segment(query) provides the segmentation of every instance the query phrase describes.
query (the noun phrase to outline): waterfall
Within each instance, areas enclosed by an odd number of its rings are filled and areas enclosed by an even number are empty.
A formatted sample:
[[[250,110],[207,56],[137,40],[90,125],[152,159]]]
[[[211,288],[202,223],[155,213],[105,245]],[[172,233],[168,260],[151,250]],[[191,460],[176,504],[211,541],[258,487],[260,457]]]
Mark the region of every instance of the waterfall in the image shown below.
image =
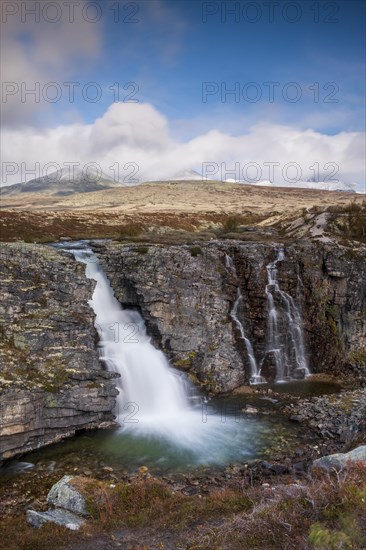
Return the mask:
[[[279,248],[276,260],[267,265],[267,271],[268,283],[265,290],[267,298],[268,308],[268,323],[266,347],[266,353],[260,369],[263,369],[266,360],[270,359],[271,355],[275,366],[275,380],[279,382],[292,379],[300,379],[310,374],[306,358],[300,310],[291,296],[279,288],[277,264],[285,259],[284,248]],[[299,273],[298,275],[298,285],[299,287]]]
[[[247,352],[250,365],[251,372],[250,381],[249,379],[250,384],[256,384],[261,383],[266,381],[260,376],[258,365],[255,357],[253,348],[251,343],[249,339],[245,334],[244,327],[238,316],[238,309],[240,305],[243,300],[243,298],[239,284],[238,283],[237,290],[237,297],[230,314],[238,329],[242,340],[244,341]],[[226,267],[233,275],[237,282],[238,280],[237,273],[232,259],[229,255],[225,254],[225,261]]]
[[[86,264],[86,277],[95,280],[96,284],[92,298],[89,303],[96,315],[95,325],[99,334],[100,358],[110,370],[121,374],[119,395],[117,399],[117,417],[122,427],[122,433],[147,440],[166,441],[166,450],[172,446],[190,451],[196,463],[225,462],[233,451],[246,456],[248,452],[253,453],[253,434],[257,427],[252,423],[241,423],[239,436],[237,419],[230,416],[224,418],[207,403],[194,407],[188,394],[193,391],[185,376],[172,368],[163,353],[155,348],[148,337],[143,319],[137,311],[122,308],[115,296],[109,282],[96,257],[91,250],[72,250],[76,259]]]
[[[97,282],[92,298],[89,302],[96,316],[95,325],[99,335],[100,360],[106,363],[108,370],[120,372],[121,376],[121,389],[118,400],[119,416],[126,416],[127,404],[135,408],[135,413],[140,419],[152,416],[156,417],[168,415],[172,417],[178,416],[182,410],[189,408],[189,401],[185,391],[185,384],[181,375],[170,367],[164,354],[153,346],[147,334],[144,322],[140,314],[134,310],[123,309],[115,297],[109,281],[92,252],[79,251],[74,253],[77,260],[86,263],[86,276]],[[97,261],[90,261],[91,257]]]

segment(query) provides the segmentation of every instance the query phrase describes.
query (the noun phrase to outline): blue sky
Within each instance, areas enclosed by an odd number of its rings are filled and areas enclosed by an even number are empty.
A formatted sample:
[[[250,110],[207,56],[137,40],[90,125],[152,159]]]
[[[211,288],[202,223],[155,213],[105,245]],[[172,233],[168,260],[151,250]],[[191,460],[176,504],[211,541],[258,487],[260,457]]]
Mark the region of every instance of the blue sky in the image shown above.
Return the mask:
[[[8,137],[4,152],[7,159],[14,159],[15,145],[30,162],[44,161],[46,154],[56,159],[61,148],[65,157],[71,156],[64,135],[86,134],[86,142],[93,143],[94,127],[103,128],[104,136],[115,135],[115,156],[138,158],[140,163],[146,163],[144,173],[157,172],[153,158],[147,159],[144,135],[149,132],[160,140],[161,154],[175,162],[184,155],[185,168],[197,167],[206,159],[216,161],[235,162],[240,151],[245,149],[240,163],[257,157],[261,140],[285,163],[285,151],[293,151],[303,135],[309,167],[320,152],[318,162],[337,162],[342,164],[341,175],[364,185],[365,79],[365,2],[356,0],[330,2],[307,0],[288,2],[283,0],[202,2],[193,0],[105,1],[79,0],[73,22],[62,0],[57,0],[61,16],[57,22],[50,21],[55,15],[52,9],[37,21],[30,14],[22,15],[22,6],[36,3],[18,1],[18,14],[2,13],[2,77],[9,87],[2,102],[4,136]],[[21,86],[32,90],[37,85],[41,88],[38,100],[30,94],[22,98]],[[51,83],[55,83],[61,94],[58,102],[49,101],[47,94],[54,95]],[[77,83],[74,101],[70,101],[69,90],[65,82]],[[85,159],[90,159],[96,151],[85,146],[80,147]],[[37,134],[30,144],[22,141],[26,132]],[[201,147],[199,156],[190,154],[197,146]],[[101,92],[98,101],[91,101],[97,91]],[[114,104],[118,87],[120,103]],[[278,143],[284,144],[281,151],[273,147]],[[129,97],[137,100],[137,105],[127,102]]]
[[[103,44],[101,56],[83,77],[84,82],[95,80],[105,86],[104,100],[94,105],[81,100],[76,106],[85,121],[93,121],[113,99],[113,92],[108,88],[116,82],[122,86],[131,81],[136,83],[139,89],[134,98],[151,103],[173,121],[212,118],[222,124],[221,118],[234,117],[233,132],[240,132],[240,126],[236,129],[237,117],[252,121],[269,117],[276,122],[313,122],[314,128],[330,133],[346,130],[359,131],[364,129],[362,107],[365,90],[365,3],[357,0],[338,2],[297,1],[292,9],[288,2],[274,2],[272,23],[269,8],[265,2],[255,2],[253,8],[243,11],[248,2],[219,2],[169,1],[160,3],[155,11],[148,2],[137,2],[136,23],[122,22],[127,13],[121,3],[120,22],[114,23],[111,3],[101,2],[103,31]],[[206,97],[206,102],[201,101],[205,82],[216,83],[220,90]],[[279,83],[274,87],[273,102],[269,100],[269,85],[264,82]],[[239,85],[239,97],[224,93]],[[133,87],[121,91],[120,98],[125,99]],[[285,101],[286,92],[291,99],[300,98],[297,102]],[[227,13],[235,7],[236,17]],[[290,87],[289,82],[295,82],[298,87]],[[337,111],[339,116],[331,117]],[[247,19],[257,19],[252,23]],[[255,85],[247,87],[253,81]]]

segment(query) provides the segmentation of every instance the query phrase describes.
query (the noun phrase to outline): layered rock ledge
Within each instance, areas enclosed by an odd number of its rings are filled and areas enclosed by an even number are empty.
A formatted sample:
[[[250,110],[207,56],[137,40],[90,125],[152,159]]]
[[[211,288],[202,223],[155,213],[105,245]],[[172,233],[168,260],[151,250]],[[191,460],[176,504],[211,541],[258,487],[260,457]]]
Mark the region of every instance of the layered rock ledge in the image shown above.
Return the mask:
[[[88,304],[95,284],[86,279],[84,266],[75,262],[71,255],[40,245],[2,243],[0,251],[1,269],[2,302],[0,306],[0,461],[18,454],[38,448],[75,434],[78,430],[104,427],[110,425],[114,418],[113,410],[118,392],[114,378],[119,375],[104,371],[98,358],[97,345],[97,335],[93,324],[94,316]]]

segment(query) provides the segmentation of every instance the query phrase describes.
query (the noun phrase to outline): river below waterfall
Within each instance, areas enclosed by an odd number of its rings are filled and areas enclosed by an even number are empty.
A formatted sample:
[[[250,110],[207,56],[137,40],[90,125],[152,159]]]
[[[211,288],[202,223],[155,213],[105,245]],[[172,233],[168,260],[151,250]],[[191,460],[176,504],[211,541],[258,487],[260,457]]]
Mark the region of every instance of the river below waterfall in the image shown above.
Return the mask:
[[[203,421],[207,417],[207,426],[214,417],[218,420],[223,437],[192,448],[184,447],[161,436],[150,437],[130,432],[122,427],[108,430],[85,432],[61,442],[30,453],[18,459],[11,460],[0,469],[0,479],[16,476],[34,468],[41,471],[59,470],[60,474],[69,473],[78,473],[96,476],[103,474],[105,468],[112,468],[116,477],[133,474],[142,466],[146,466],[152,474],[159,476],[180,473],[194,474],[198,472],[210,474],[223,470],[228,464],[242,464],[257,460],[272,460],[276,457],[290,456],[300,446],[311,443],[311,433],[298,425],[285,419],[278,411],[278,395],[273,392],[270,397],[257,393],[250,395],[234,395],[216,398],[200,406],[200,411]],[[291,392],[305,397],[336,392],[340,389],[336,384],[308,380],[302,383],[296,382],[277,386],[276,390]],[[247,414],[243,412],[249,406],[258,409],[258,414]],[[284,399],[287,402],[292,400],[288,393]],[[231,436],[225,438],[225,433]]]

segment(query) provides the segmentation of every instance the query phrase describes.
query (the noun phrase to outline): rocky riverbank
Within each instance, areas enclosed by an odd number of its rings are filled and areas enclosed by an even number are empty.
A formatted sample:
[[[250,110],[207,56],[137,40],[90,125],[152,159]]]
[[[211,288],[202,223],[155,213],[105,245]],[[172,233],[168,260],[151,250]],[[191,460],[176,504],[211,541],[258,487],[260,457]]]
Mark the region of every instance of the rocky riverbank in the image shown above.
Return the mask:
[[[341,450],[343,452],[349,449],[356,444],[366,441],[366,390],[351,391],[326,396],[314,397],[310,399],[298,399],[297,402],[287,405],[282,409],[284,413],[288,415],[290,419],[312,430],[314,434],[321,438],[327,446],[328,452]]]
[[[187,476],[159,479],[151,475],[146,468],[141,468],[128,480],[117,480],[110,468],[105,468],[104,478],[97,479],[73,473],[66,478],[47,471],[40,477],[31,472],[6,487],[6,493],[0,483],[1,501],[5,508],[1,510],[0,526],[2,533],[0,548],[11,550],[21,548],[48,548],[51,543],[56,550],[77,549],[111,550],[122,547],[175,548],[189,548],[199,545],[203,548],[267,548],[271,547],[293,549],[301,540],[304,550],[318,548],[317,540],[345,543],[356,550],[361,550],[365,544],[364,524],[365,467],[360,461],[365,461],[365,447],[350,454],[349,458],[360,462],[343,464],[344,471],[309,469],[306,474],[278,465],[260,464],[257,469],[238,467],[227,468],[220,476]],[[63,526],[56,526],[52,521],[60,522]],[[42,529],[36,528],[46,521]],[[79,529],[76,535],[71,529]]]

